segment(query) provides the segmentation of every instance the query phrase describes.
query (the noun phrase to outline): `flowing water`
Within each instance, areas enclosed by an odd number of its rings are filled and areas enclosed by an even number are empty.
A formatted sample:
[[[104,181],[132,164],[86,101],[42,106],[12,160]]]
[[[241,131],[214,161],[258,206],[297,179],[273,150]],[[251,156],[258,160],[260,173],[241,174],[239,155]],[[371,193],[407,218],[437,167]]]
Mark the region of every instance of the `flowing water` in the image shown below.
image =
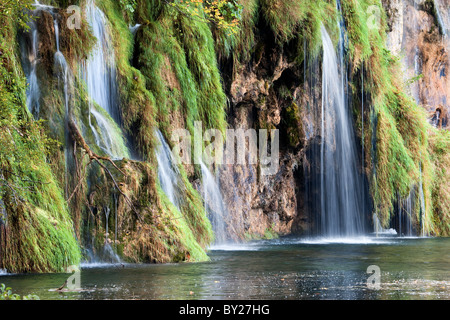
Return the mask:
[[[347,78],[344,61],[344,38],[342,28],[340,43],[337,53],[325,28],[322,25],[323,58],[322,85],[321,135],[322,139],[320,148],[321,188],[320,186],[321,210],[320,223],[321,229],[319,234],[325,236],[340,236],[344,237],[353,236],[364,233],[362,214],[361,183],[357,167],[357,161],[358,157],[355,144],[353,129],[346,96]]]
[[[179,188],[181,182],[180,179],[180,174],[175,164],[173,157],[172,152],[169,146],[165,140],[161,132],[157,129],[156,134],[159,144],[156,151],[156,155],[158,164],[158,176],[161,188],[164,192],[172,204],[179,209],[182,200],[181,195]]]
[[[436,19],[441,33],[445,38],[447,38],[450,32],[450,1],[448,0],[434,0],[434,6]]]
[[[141,24],[136,24],[133,26],[129,26],[129,29],[132,34],[135,35],[137,31],[141,26]]]
[[[227,240],[226,224],[225,221],[228,215],[226,207],[219,187],[217,183],[217,179],[213,175],[204,163],[200,161],[202,175],[203,195],[206,211],[211,222],[213,229],[215,237],[215,245],[224,244]]]
[[[27,106],[29,110],[33,115],[35,119],[39,119],[40,105],[39,101],[40,99],[40,91],[39,84],[37,78],[36,70],[38,61],[38,37],[37,26],[35,21],[29,22],[31,41],[31,45],[28,49],[23,60],[28,62],[28,69],[24,68],[27,78],[28,85],[26,93],[27,101]],[[26,50],[22,49],[22,53]]]
[[[216,250],[209,253],[211,261],[202,263],[188,263],[151,265],[93,264],[81,266],[81,291],[60,293],[54,291],[68,278],[70,274],[48,274],[0,275],[0,281],[11,287],[19,294],[35,293],[42,299],[311,299],[450,299],[450,238],[370,238],[366,237],[334,242],[330,239],[318,239],[312,240],[292,238],[255,242],[227,247],[223,250]],[[367,268],[372,265],[379,266],[381,273],[379,290],[367,288]]]
[[[86,83],[88,93],[92,100],[90,104],[89,124],[98,146],[111,157],[118,159],[125,157],[129,158],[129,154],[120,127],[120,115],[114,50],[113,43],[108,30],[107,24],[107,20],[103,12],[96,6],[94,0],[88,0],[86,7],[86,18],[97,40],[96,46],[85,64],[83,72],[83,77]],[[92,114],[97,126],[92,123]],[[97,109],[93,102],[94,102],[102,109]]]

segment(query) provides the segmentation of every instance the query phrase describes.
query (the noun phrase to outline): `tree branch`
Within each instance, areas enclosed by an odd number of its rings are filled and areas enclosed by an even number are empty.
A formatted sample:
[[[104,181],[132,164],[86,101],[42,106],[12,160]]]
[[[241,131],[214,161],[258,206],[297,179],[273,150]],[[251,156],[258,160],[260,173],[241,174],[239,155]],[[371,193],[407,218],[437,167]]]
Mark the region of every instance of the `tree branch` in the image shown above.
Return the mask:
[[[116,165],[109,157],[100,156],[94,153],[86,143],[73,119],[69,117],[68,126],[70,131],[75,142],[83,148],[89,157],[90,161],[85,168],[94,161],[100,165],[109,176],[112,180],[115,187],[124,198],[127,203],[140,221],[143,222],[143,218],[139,213],[134,206],[132,202],[126,194],[121,190],[116,181],[114,177],[110,171],[101,161],[106,161],[110,163],[117,170],[125,176],[126,174],[120,169]],[[72,200],[72,196],[81,184],[82,176],[80,176],[80,180],[71,196],[70,196],[68,201]]]

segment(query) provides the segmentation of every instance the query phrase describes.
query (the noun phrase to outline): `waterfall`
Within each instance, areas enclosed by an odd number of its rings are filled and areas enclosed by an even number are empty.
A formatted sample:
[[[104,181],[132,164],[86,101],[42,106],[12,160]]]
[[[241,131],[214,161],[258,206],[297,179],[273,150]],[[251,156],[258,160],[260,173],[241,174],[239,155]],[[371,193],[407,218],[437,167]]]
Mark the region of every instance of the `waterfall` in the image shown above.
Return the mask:
[[[361,132],[361,136],[362,156],[362,167],[364,170],[365,165],[364,158],[364,69],[362,64],[361,66],[361,123],[362,127]]]
[[[114,193],[114,199],[115,217],[115,229],[114,242],[115,248],[117,243],[118,237],[117,238],[118,233],[118,215],[117,217],[118,211],[118,197],[116,193]]]
[[[203,195],[205,206],[206,211],[211,222],[215,236],[215,244],[222,244],[226,242],[227,238],[226,225],[225,221],[228,214],[221,192],[217,183],[216,179],[204,163],[200,161],[202,175]]]
[[[108,227],[109,221],[110,209],[109,207],[105,207],[104,209],[105,215],[105,242],[108,242],[106,241],[108,237],[108,231],[109,231],[108,229],[109,225]]]
[[[338,56],[332,42],[325,28],[322,25],[323,56],[322,79],[322,99],[320,164],[320,177],[321,213],[320,218],[321,234],[330,237],[355,236],[364,232],[362,215],[361,192],[360,187],[363,185],[357,169],[357,154],[352,125],[351,114],[349,114],[346,96],[347,76],[344,63],[344,35],[341,26],[339,25],[341,33],[339,44]]]
[[[222,244],[227,240],[227,236],[225,222],[228,213],[225,206],[223,198],[216,180],[210,171],[202,161],[199,161],[201,167],[202,177],[202,183],[203,189],[202,194],[205,204],[205,208],[212,225],[215,236],[215,244]],[[158,178],[162,189],[172,204],[180,210],[180,206],[182,203],[182,194],[180,188],[181,180],[179,170],[175,164],[171,149],[165,140],[160,130],[156,130],[156,134],[159,144],[156,150],[156,156],[158,164]]]
[[[158,177],[160,184],[161,188],[164,192],[172,204],[180,210],[181,198],[179,187],[180,182],[180,174],[177,167],[174,163],[172,152],[169,146],[165,140],[160,130],[156,130],[156,135],[158,139],[159,145],[156,150],[156,154],[158,165]]]
[[[407,198],[403,200],[402,207],[405,214],[403,218],[404,222],[404,230],[403,234],[407,236],[413,236],[412,221],[414,205],[413,201],[414,197],[415,194],[414,189],[411,189],[410,193]]]
[[[130,32],[134,35],[141,26],[141,24],[136,24],[133,26],[130,25],[129,28]]]
[[[22,58],[24,65],[24,71],[27,79],[28,85],[26,92],[27,106],[30,111],[36,120],[39,119],[40,107],[40,89],[37,77],[37,66],[39,58],[38,46],[39,44],[39,38],[36,21],[32,18],[28,24],[30,30],[28,34],[31,43],[22,48]],[[42,5],[37,1],[31,5],[35,8],[32,11],[32,15],[35,16],[41,11],[45,11],[50,12],[53,16],[53,6]],[[56,43],[59,43],[58,38]]]
[[[40,91],[36,73],[36,70],[38,58],[38,37],[37,26],[35,21],[31,21],[29,24],[31,36],[31,49],[28,53],[28,60],[30,64],[30,69],[27,77],[29,85],[26,92],[27,102],[27,106],[29,110],[33,115],[35,119],[39,119],[40,105],[39,107]]]
[[[373,219],[374,228],[374,232],[377,237],[381,235],[387,235],[392,236],[397,235],[397,234],[396,230],[391,228],[389,229],[384,229],[382,226],[376,213],[374,212],[372,217]]]
[[[70,140],[68,124],[69,118],[69,90],[70,72],[65,58],[63,54],[61,53],[59,43],[59,28],[56,16],[54,18],[54,24],[56,44],[56,51],[54,56],[55,62],[55,66],[58,71],[58,80],[61,80],[63,83],[64,99],[64,124],[65,128],[64,133],[65,139],[64,150],[65,160],[66,158],[65,166],[65,179],[66,183],[65,188],[66,196],[68,196],[68,192],[69,170],[71,162],[71,156],[69,150]]]
[[[56,18],[54,18],[54,24],[56,44],[56,50],[54,58],[55,58],[55,64],[58,69],[59,73],[64,85],[64,94],[65,112],[66,122],[67,122],[69,110],[68,84],[69,80],[69,69],[65,58],[63,54],[61,53],[59,43],[59,30],[58,23]],[[68,132],[68,130],[65,131]]]
[[[449,33],[450,27],[450,10],[449,3],[444,0],[434,0],[434,6],[435,14],[439,29],[442,35],[446,38],[447,38]]]
[[[116,79],[116,75],[115,56],[112,41],[107,28],[107,19],[103,13],[95,4],[93,0],[88,0],[86,7],[86,18],[93,31],[93,33],[97,40],[95,47],[88,60],[86,61],[83,72],[83,77],[86,83],[89,96],[93,101],[90,100],[89,125],[94,135],[96,144],[105,152],[113,158],[118,159],[125,157],[129,157],[128,151],[120,128],[120,116],[118,94],[118,89]],[[98,127],[97,129],[92,122],[91,115],[93,116]],[[93,102],[95,102],[102,110],[97,109]]]
[[[420,208],[420,213],[421,219],[420,217],[421,225],[421,234],[423,237],[427,235],[427,233],[425,230],[425,225],[424,221],[426,212],[425,204],[425,200],[423,188],[422,168],[422,164],[420,162],[419,167],[420,176],[419,185],[419,198],[421,207]]]
[[[396,225],[397,233],[401,236],[413,236],[414,234],[412,225],[412,221],[414,214],[415,206],[416,188],[412,187],[409,194],[406,198],[402,199],[400,195],[401,194],[397,194],[397,206],[396,211],[397,209],[396,221],[391,221]]]

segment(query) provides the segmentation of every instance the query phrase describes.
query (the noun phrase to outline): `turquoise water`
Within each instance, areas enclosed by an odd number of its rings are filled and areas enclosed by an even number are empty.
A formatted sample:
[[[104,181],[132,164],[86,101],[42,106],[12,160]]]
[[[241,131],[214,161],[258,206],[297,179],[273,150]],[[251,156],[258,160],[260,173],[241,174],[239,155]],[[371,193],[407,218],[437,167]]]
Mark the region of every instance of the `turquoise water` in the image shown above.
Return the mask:
[[[61,293],[53,291],[64,283],[70,274],[48,274],[0,275],[0,282],[13,288],[14,293],[25,294],[35,293],[42,299],[221,299],[402,299],[450,299],[450,238],[367,238],[336,240],[284,238],[229,245],[214,248],[208,253],[212,261],[201,263],[190,263],[151,265],[121,264],[83,264],[80,271],[81,290]],[[380,289],[372,289],[367,287],[367,269],[371,264],[380,267]]]

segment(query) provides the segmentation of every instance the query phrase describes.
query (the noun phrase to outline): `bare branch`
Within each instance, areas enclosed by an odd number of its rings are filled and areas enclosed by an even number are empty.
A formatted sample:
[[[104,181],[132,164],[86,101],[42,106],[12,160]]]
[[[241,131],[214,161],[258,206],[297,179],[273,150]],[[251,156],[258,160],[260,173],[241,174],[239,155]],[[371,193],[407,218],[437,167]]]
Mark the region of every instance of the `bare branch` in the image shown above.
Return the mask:
[[[88,155],[90,160],[88,165],[94,161],[99,164],[102,169],[107,173],[113,182],[115,187],[124,198],[127,203],[136,215],[141,222],[143,222],[143,218],[139,213],[134,206],[132,202],[126,194],[121,190],[116,181],[114,177],[110,171],[101,161],[106,161],[113,165],[113,167],[125,176],[125,174],[122,170],[118,168],[114,162],[108,157],[99,156],[92,151],[82,136],[77,126],[71,117],[69,121],[68,125],[73,137],[74,141],[78,143],[85,151]],[[80,181],[75,189],[78,189],[81,181],[82,177],[80,177]],[[72,194],[68,200],[69,202],[73,195],[73,192]]]

